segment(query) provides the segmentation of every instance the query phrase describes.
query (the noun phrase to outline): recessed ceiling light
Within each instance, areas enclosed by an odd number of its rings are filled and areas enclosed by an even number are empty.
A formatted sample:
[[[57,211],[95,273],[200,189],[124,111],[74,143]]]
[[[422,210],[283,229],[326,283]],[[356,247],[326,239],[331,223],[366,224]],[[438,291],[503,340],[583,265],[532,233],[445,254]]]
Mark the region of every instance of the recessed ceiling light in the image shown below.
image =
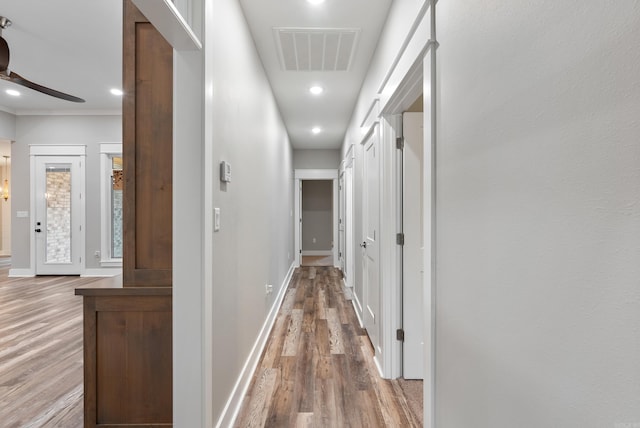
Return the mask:
[[[319,134],[321,132],[321,128],[319,127],[316,127],[312,128],[311,132],[314,134]]]
[[[324,90],[321,86],[312,86],[311,88],[310,86],[309,92],[312,94],[317,95],[321,94]]]
[[[14,96],[16,97],[21,95],[22,94],[18,91],[13,89],[7,89],[5,92],[9,95]]]
[[[110,90],[111,94],[112,94],[116,96],[121,96],[123,95],[123,91],[119,89],[115,88],[113,88]]]
[[[311,4],[315,5],[323,3],[326,0],[307,0],[307,2],[309,2]]]

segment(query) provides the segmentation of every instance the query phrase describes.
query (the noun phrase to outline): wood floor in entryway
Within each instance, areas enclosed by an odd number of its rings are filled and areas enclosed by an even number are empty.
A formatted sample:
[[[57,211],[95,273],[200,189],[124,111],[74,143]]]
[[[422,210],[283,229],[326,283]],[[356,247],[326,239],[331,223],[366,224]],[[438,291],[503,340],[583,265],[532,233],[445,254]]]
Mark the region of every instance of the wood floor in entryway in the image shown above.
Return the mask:
[[[344,296],[338,270],[331,267],[302,267],[297,270],[286,293],[282,306],[236,423],[237,428],[262,427],[422,427],[418,415],[413,414],[398,382],[380,379],[372,359],[372,348],[364,330],[359,327],[352,305]]]
[[[55,427],[74,428],[83,426],[83,401],[82,299],[74,294],[74,288],[93,282],[97,278],[63,277],[48,276],[31,278],[7,278],[8,266],[0,269],[0,428],[24,428]]]
[[[332,254],[327,256],[301,256],[301,266],[312,266],[316,267],[321,266],[333,266],[333,258]]]

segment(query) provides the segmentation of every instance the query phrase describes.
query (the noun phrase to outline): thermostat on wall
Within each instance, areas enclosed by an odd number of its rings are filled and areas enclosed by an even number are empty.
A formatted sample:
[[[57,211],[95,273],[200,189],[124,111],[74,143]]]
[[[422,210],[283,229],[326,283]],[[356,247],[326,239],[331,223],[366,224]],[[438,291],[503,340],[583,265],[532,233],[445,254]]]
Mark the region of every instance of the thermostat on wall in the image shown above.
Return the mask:
[[[220,162],[220,180],[223,182],[230,182],[231,180],[231,169],[230,164],[225,161],[221,161],[223,162]]]

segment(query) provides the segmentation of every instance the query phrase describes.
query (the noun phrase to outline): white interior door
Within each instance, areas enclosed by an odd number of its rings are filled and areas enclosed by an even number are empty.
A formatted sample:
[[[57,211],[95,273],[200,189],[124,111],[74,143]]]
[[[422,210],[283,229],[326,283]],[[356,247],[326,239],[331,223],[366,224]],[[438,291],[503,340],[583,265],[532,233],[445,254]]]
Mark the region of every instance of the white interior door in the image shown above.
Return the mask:
[[[363,321],[376,353],[381,353],[380,340],[380,295],[379,272],[379,174],[378,143],[377,129],[374,130],[370,138],[365,142],[364,151],[363,186],[363,234],[364,240],[361,244],[363,255],[364,308]]]
[[[354,243],[353,239],[354,235],[353,230],[353,168],[351,164],[347,166],[345,173],[345,233],[346,239],[345,266],[343,272],[347,286],[353,287],[354,283],[354,270],[353,266],[354,260]]]
[[[403,354],[403,378],[408,379],[422,379],[424,368],[423,300],[423,277],[424,273],[423,262],[424,245],[423,238],[423,113],[403,113],[403,134],[405,143],[403,153],[403,231],[404,235],[403,258],[403,327],[404,331]]]
[[[339,184],[339,218],[338,222],[339,232],[339,264],[340,268],[344,273],[345,267],[346,248],[345,245],[345,217],[346,211],[345,206],[346,202],[345,191],[345,176],[344,172],[340,175]]]
[[[35,201],[34,222],[35,248],[35,274],[40,275],[76,275],[82,272],[82,254],[84,246],[82,228],[84,176],[82,166],[82,156],[36,156],[34,165],[35,169]]]
[[[302,186],[303,188],[302,180],[298,180],[297,199],[297,231],[297,235],[298,255],[297,253],[298,261],[298,265],[302,265],[303,231],[302,214],[303,213],[302,206]]]

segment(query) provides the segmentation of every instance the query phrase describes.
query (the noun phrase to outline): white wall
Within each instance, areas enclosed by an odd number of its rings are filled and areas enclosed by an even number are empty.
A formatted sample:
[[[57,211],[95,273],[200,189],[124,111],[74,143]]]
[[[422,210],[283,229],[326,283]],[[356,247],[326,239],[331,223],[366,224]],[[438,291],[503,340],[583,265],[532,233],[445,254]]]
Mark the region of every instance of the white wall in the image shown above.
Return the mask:
[[[382,96],[382,88],[392,92],[396,88],[383,87],[388,73],[393,71],[396,60],[405,42],[410,39],[412,26],[419,16],[421,9],[429,0],[394,0],[390,8],[388,16],[360,93],[341,150],[341,159],[345,157],[350,144],[360,144],[364,136],[362,125],[374,101]],[[412,35],[415,40],[424,41],[424,34]]]
[[[436,426],[455,427],[565,426],[569,427],[624,426],[616,423],[640,423],[640,372],[635,358],[640,352],[636,326],[640,325],[640,263],[640,202],[639,90],[639,5],[631,2],[568,2],[493,1],[476,4],[452,0],[438,3],[438,85],[436,255]],[[382,106],[375,106],[375,96],[388,97],[383,84],[403,38],[415,18],[420,1],[395,1],[355,110],[341,153],[362,140],[362,125],[367,115],[375,117]],[[356,149],[355,191],[357,217],[360,182],[358,164],[361,154]]]
[[[15,141],[16,129],[16,116],[10,113],[0,110],[0,139]]]
[[[293,169],[338,169],[341,159],[339,150],[303,149],[302,150],[298,149],[293,151]]]
[[[100,202],[100,165],[99,142],[118,142],[122,140],[121,116],[65,116],[16,116],[16,141],[12,145],[12,179],[11,188],[12,204],[11,208],[12,222],[12,269],[30,269],[30,234],[33,225],[29,218],[16,218],[16,211],[30,211],[30,204],[29,145],[34,144],[82,144],[87,146],[86,185],[86,240],[85,267],[89,269],[100,268],[99,260],[93,254],[101,249]]]
[[[212,265],[213,281],[212,310],[213,358],[213,421],[219,419],[255,343],[283,282],[293,262],[293,181],[292,150],[276,104],[238,2],[234,0],[215,0],[206,3],[205,42],[205,80],[208,93],[205,108],[205,122],[210,125],[205,130],[205,145],[212,149],[212,167],[213,203],[221,212],[220,231],[213,233],[213,257],[204,264]],[[220,183],[217,164],[223,160],[230,163],[232,175],[230,184]],[[274,285],[274,294],[266,295],[265,284]]]
[[[640,144],[640,3],[632,1],[489,0],[482,2],[450,0],[437,3],[439,97],[437,155],[436,426],[449,428],[640,427]]]
[[[173,422],[175,427],[205,427],[205,409],[211,405],[205,402],[205,375],[203,355],[204,345],[203,327],[204,319],[203,267],[204,221],[203,213],[204,177],[203,169],[204,157],[202,117],[203,87],[202,71],[203,67],[202,52],[174,52],[174,98],[173,203],[173,392]]]

